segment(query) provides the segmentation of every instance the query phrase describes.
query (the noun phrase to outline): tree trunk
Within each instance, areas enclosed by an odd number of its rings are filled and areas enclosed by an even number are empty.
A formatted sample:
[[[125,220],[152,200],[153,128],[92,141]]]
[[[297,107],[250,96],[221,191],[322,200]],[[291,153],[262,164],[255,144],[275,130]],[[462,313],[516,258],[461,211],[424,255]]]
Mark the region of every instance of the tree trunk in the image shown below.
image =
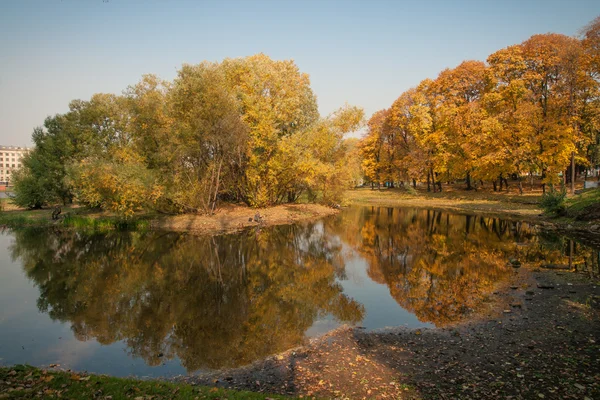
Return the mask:
[[[493,182],[492,180],[493,187],[493,191],[496,192],[497,192],[497,182],[495,179]]]
[[[541,175],[542,181],[542,188],[543,194],[546,194],[546,185],[544,181],[544,180],[546,177],[546,170],[544,167],[542,170],[542,177]]]
[[[471,180],[470,171],[468,171],[466,175],[466,190],[472,190]]]
[[[433,188],[433,192],[435,193],[437,192],[436,187],[435,177],[434,173],[433,168],[430,168],[431,180]]]
[[[575,182],[576,178],[575,171],[575,154],[573,151],[571,154],[571,194],[574,195],[575,193]]]
[[[216,204],[219,190],[220,182],[220,175],[222,168],[223,159],[221,159],[219,165],[216,177],[215,189],[214,196],[212,200],[211,214],[212,212],[213,214],[216,207]]]
[[[501,173],[499,176],[499,190],[502,191],[503,187],[503,177]]]
[[[413,188],[416,189],[416,183],[417,185],[416,179],[413,178],[412,182],[413,180]]]
[[[427,175],[427,192],[430,192],[431,191],[430,182],[430,175],[428,170]]]
[[[530,190],[533,191],[534,189],[534,179],[533,172],[530,171]]]

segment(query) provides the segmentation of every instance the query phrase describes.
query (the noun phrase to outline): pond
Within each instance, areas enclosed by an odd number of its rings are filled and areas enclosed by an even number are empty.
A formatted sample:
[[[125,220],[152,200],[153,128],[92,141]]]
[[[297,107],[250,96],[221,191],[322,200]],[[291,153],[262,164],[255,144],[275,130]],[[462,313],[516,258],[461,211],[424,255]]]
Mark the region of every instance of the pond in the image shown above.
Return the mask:
[[[0,236],[0,365],[26,363],[38,366],[57,364],[64,368],[123,376],[166,376],[245,365],[266,356],[298,346],[311,338],[346,324],[375,329],[395,326],[418,327],[444,326],[465,316],[491,295],[498,283],[514,272],[507,260],[514,257],[526,265],[565,264],[598,271],[599,251],[558,236],[543,233],[526,223],[419,209],[371,207],[355,207],[318,222],[264,229],[211,237],[169,232],[119,232],[101,233],[39,229],[6,230]]]

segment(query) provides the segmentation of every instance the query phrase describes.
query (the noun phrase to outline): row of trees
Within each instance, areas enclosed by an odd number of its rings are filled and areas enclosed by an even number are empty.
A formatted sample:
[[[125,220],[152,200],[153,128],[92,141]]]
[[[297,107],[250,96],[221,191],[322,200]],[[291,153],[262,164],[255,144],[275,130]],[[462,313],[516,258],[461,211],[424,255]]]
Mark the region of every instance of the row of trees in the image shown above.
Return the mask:
[[[376,112],[368,122],[368,133],[360,143],[364,172],[369,180],[376,183],[412,181],[415,186],[417,181],[427,182],[428,190],[441,190],[442,181],[466,180],[467,189],[471,188],[474,181],[487,180],[502,186],[508,176],[541,175],[544,184],[560,182],[559,173],[565,173],[571,162],[583,167],[597,166],[600,160],[600,22],[600,16],[584,29],[581,39],[552,33],[533,36],[524,42],[498,51],[488,57],[487,62],[465,61],[455,68],[443,70],[435,80],[427,79],[401,95],[389,108]]]
[[[128,215],[141,208],[150,208],[164,212],[213,212],[219,201],[244,202],[252,206],[262,206],[295,201],[303,194],[313,201],[335,201],[352,177],[345,165],[348,157],[343,134],[358,129],[363,119],[363,110],[348,105],[324,119],[318,115],[316,99],[311,89],[308,75],[301,73],[293,61],[275,61],[262,54],[245,58],[227,59],[219,63],[206,62],[196,65],[183,65],[173,82],[166,82],[152,75],[145,75],[140,82],[124,91],[122,95],[96,94],[88,101],[75,100],[70,104],[68,113],[47,118],[43,127],[34,131],[35,150],[23,162],[23,171],[15,177],[16,203],[33,209],[58,201],[66,203],[74,201]]]

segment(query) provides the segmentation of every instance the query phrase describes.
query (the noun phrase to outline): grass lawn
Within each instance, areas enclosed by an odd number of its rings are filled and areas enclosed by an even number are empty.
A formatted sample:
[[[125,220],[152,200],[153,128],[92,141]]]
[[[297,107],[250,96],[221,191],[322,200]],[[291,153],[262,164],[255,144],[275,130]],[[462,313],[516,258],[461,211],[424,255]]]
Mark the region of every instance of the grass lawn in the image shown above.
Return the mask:
[[[54,226],[58,225],[64,227],[83,229],[105,230],[120,229],[145,229],[149,227],[150,221],[155,215],[148,213],[142,213],[126,220],[108,212],[102,212],[91,210],[76,206],[61,206],[61,212],[59,220],[55,221],[51,219],[54,208],[46,208],[38,210],[30,210],[20,209],[10,205],[6,205],[7,199],[3,199],[5,208],[0,213],[0,225],[11,227],[21,227],[32,226],[39,227]]]
[[[587,189],[579,195],[573,197],[566,200],[565,205],[567,211],[567,215],[572,216],[577,216],[593,207],[599,208],[600,204],[600,189]]]
[[[441,193],[426,192],[422,190],[412,191],[401,189],[392,189],[372,190],[368,188],[360,188],[346,191],[347,204],[366,205],[395,206],[433,208],[449,211],[478,213],[490,215],[511,216],[525,219],[539,215],[541,211],[538,204],[541,197],[541,192],[527,192],[523,195],[513,192],[494,192],[490,190],[467,191],[457,187],[446,186]]]
[[[82,399],[104,399],[108,400],[131,399],[139,400],[182,399],[284,399],[288,397],[243,391],[237,391],[152,380],[142,380],[118,378],[96,375],[90,375],[68,372],[58,372],[41,370],[33,367],[20,365],[8,368],[0,367],[0,399],[39,399],[65,398],[77,400]]]

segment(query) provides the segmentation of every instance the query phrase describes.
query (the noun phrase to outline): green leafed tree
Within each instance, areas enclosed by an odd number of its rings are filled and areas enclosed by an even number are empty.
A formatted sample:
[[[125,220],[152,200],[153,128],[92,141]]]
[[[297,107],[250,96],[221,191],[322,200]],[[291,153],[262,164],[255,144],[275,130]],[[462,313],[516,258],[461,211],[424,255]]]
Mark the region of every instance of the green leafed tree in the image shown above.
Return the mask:
[[[36,128],[32,136],[35,146],[34,150],[25,157],[22,162],[22,169],[14,175],[14,186],[15,196],[13,201],[16,205],[27,208],[40,208],[45,205],[57,202],[68,203],[72,201],[73,194],[69,186],[65,181],[66,175],[66,165],[76,153],[74,139],[69,128],[71,123],[68,116],[62,115],[46,118],[43,127]]]

